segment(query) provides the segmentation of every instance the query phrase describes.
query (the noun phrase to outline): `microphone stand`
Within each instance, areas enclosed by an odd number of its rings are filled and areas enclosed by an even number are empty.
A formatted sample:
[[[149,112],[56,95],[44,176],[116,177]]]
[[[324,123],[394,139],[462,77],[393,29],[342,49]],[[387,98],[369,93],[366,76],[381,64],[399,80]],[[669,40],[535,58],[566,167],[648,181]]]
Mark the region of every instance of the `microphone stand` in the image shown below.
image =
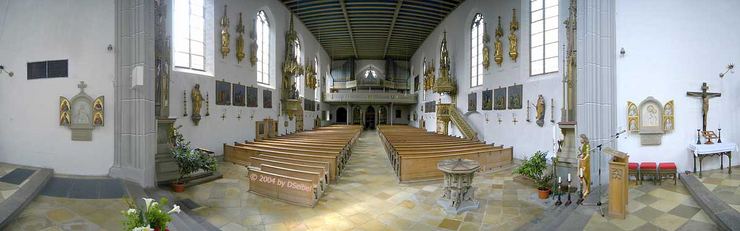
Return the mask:
[[[605,215],[602,205],[609,203],[604,201],[603,204],[601,200],[602,196],[602,179],[601,175],[602,171],[602,148],[604,144],[609,144],[619,139],[619,136],[624,132],[619,132],[609,137],[610,139],[604,142],[589,150],[589,153],[594,152],[592,151],[598,150],[598,182],[599,180],[598,187],[598,200],[595,204],[593,203],[582,203],[582,205],[587,206],[595,206],[599,207],[599,211],[602,217],[606,216]]]

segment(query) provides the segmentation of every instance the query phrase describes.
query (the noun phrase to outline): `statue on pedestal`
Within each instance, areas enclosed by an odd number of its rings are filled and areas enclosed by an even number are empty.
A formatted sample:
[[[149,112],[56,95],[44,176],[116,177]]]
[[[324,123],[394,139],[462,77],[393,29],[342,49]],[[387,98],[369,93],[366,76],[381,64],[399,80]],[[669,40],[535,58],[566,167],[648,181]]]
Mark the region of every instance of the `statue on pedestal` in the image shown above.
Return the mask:
[[[581,139],[580,141],[581,145],[579,157],[579,177],[581,181],[581,185],[582,195],[585,198],[590,192],[590,185],[591,181],[590,174],[590,145],[588,137],[584,134],[579,135]]]

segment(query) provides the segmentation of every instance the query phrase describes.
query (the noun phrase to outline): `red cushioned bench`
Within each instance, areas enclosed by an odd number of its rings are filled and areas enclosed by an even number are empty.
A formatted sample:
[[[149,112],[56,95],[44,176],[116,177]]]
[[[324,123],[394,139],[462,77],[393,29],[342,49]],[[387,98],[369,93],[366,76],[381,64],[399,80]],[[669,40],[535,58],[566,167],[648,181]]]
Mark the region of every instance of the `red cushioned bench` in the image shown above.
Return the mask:
[[[631,176],[635,176],[636,184],[640,184],[640,177],[639,164],[635,162],[632,162],[628,163],[628,178]]]
[[[658,184],[656,182],[658,177],[657,166],[656,162],[643,162],[639,164],[640,178],[641,183],[643,181],[645,176],[652,176],[653,182],[654,184]]]
[[[663,176],[664,177],[669,176],[673,178],[675,186],[677,179],[677,168],[675,163],[673,162],[663,162],[658,165],[658,171],[657,169],[658,175],[658,181],[662,183]]]

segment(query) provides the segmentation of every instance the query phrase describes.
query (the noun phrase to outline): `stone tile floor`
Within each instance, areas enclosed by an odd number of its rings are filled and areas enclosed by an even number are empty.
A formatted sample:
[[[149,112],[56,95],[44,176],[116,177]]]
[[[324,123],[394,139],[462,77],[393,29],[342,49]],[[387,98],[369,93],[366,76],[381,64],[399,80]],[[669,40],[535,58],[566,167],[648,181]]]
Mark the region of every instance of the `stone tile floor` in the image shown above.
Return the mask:
[[[675,186],[672,181],[664,180],[661,185],[655,185],[650,181],[644,181],[642,185],[636,185],[631,181],[629,192],[629,199],[627,208],[628,212],[626,219],[613,219],[607,216],[603,217],[595,211],[584,230],[703,230],[717,230],[715,223],[703,212],[690,195],[686,188],[679,181]]]
[[[399,184],[389,163],[378,135],[374,132],[364,132],[353,148],[353,155],[337,184],[331,185],[315,208],[308,208],[292,205],[249,193],[245,167],[221,162],[220,171],[225,175],[223,179],[187,188],[186,192],[175,195],[181,199],[188,198],[203,206],[194,210],[194,214],[206,218],[211,224],[224,230],[513,230],[528,222],[541,213],[544,208],[529,201],[535,190],[531,187],[522,185],[512,180],[511,170],[504,170],[498,173],[489,173],[477,175],[474,184],[477,188],[476,197],[482,206],[477,210],[455,215],[446,215],[436,203],[441,194],[441,181],[409,184]]]
[[[0,203],[1,203],[8,198],[20,188],[26,181],[25,181],[20,184],[15,184],[3,182],[0,182]],[[19,166],[9,164],[5,163],[0,163],[0,177],[2,177],[11,172],[19,167]]]
[[[47,231],[56,230],[120,230],[122,218],[121,211],[125,210],[127,207],[123,199],[75,199],[45,196],[39,195],[32,201],[16,219],[5,228],[8,230],[43,230]]]
[[[740,167],[734,166],[732,174],[728,174],[727,169],[719,170],[703,171],[703,178],[696,178],[703,183],[705,187],[711,191],[718,197],[736,210],[740,211]]]

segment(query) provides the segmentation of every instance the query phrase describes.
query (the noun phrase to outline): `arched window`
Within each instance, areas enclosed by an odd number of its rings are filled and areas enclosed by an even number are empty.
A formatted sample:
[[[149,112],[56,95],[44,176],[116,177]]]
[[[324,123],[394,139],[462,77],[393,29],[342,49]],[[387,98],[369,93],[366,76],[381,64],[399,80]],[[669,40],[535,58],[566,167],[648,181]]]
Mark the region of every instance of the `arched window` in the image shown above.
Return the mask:
[[[320,91],[323,80],[320,76],[321,76],[321,72],[319,69],[319,62],[318,57],[314,57],[314,63],[313,61],[314,69],[314,70],[317,76],[315,77],[316,79],[316,85],[314,91],[314,99],[318,102],[320,102],[321,97],[320,96]]]
[[[259,11],[255,20],[256,40],[258,47],[256,54],[257,58],[257,82],[263,84],[270,85],[270,74],[269,70],[270,68],[270,54],[269,50],[270,46],[270,30],[269,23],[264,11]]]
[[[472,23],[471,30],[471,83],[471,87],[474,87],[482,85],[483,79],[483,56],[482,52],[484,44],[483,42],[484,30],[485,29],[484,24],[485,24],[484,19],[480,13],[477,13],[474,18]]]
[[[423,59],[423,60],[421,72],[422,74],[422,86],[423,84],[422,91],[422,100],[426,100],[426,84],[427,78],[426,80],[427,60],[425,56]]]
[[[301,41],[297,39],[294,47],[294,51],[298,64],[302,64],[304,63],[302,53]],[[302,80],[305,75],[299,75],[295,76],[295,82],[297,86],[297,88],[299,92],[300,97],[303,97],[305,92],[304,87],[305,89],[305,84]]]

